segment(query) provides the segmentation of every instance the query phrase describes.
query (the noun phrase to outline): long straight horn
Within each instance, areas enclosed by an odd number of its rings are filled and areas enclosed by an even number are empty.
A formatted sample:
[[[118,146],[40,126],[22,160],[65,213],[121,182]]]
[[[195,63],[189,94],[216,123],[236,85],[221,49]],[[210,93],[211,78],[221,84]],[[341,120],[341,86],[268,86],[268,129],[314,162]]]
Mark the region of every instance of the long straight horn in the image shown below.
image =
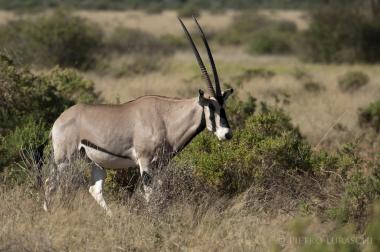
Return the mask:
[[[215,83],[215,89],[217,97],[221,97],[222,95],[220,86],[219,79],[215,63],[212,55],[211,50],[207,41],[207,39],[203,31],[203,30],[195,17],[193,15],[193,18],[198,27],[201,34],[202,39],[207,51],[208,56],[212,69],[214,77]]]
[[[207,72],[207,70],[203,62],[191,36],[181,19],[178,16],[178,20],[179,20],[184,31],[191,45],[196,58],[201,71],[202,75],[206,82],[206,83],[209,93],[211,96],[216,98],[217,97],[215,91],[213,87],[209,76]]]

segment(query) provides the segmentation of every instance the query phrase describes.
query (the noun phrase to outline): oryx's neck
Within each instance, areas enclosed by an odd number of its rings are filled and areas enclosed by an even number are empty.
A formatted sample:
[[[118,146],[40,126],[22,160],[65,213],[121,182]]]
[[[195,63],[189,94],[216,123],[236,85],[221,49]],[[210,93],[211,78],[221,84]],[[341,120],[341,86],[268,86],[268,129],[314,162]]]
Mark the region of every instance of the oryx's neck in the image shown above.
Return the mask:
[[[197,99],[188,99],[186,100],[180,100],[176,101],[168,112],[168,119],[166,123],[167,133],[167,139],[172,147],[174,152],[177,152],[181,150],[198,134],[205,128],[205,124],[204,120],[203,109],[198,103]]]

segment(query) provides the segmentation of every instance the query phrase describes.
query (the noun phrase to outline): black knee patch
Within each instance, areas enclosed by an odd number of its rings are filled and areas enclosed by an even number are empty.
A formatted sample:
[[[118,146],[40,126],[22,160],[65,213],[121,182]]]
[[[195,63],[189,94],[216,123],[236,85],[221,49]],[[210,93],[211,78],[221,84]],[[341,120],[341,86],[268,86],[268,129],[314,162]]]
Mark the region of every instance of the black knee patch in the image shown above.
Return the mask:
[[[147,172],[143,171],[142,178],[143,184],[146,186],[150,186],[152,182],[152,179],[151,174],[150,176]]]

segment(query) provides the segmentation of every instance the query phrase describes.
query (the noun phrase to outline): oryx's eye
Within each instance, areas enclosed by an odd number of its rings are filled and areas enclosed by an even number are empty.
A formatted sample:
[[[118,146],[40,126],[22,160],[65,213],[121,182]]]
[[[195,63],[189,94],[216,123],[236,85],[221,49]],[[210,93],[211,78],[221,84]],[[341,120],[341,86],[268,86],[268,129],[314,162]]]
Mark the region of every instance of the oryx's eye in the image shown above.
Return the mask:
[[[210,103],[211,104],[208,104],[209,109],[213,111],[215,111],[215,109],[214,105]]]

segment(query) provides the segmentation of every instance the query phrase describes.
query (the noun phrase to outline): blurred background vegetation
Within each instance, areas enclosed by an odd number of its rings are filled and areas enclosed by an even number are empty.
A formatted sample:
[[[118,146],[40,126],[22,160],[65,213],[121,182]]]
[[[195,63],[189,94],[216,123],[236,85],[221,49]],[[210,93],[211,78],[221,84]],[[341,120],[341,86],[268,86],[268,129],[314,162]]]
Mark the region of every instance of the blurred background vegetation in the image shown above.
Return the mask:
[[[153,0],[90,0],[84,1],[62,0],[29,0],[25,1],[19,0],[12,1],[0,0],[0,6],[3,9],[15,9],[20,10],[25,9],[29,10],[32,8],[38,9],[60,7],[64,6],[67,7],[89,9],[105,9],[112,10],[139,9],[156,9],[160,7],[163,9],[173,9],[191,6],[195,6],[201,8],[216,10],[221,9],[243,9],[255,7],[276,8],[312,8],[327,4],[333,3],[345,6],[353,4],[360,4],[364,1],[354,0],[284,0],[238,0],[234,1],[222,0],[207,1],[197,0],[161,0],[157,1]]]
[[[213,216],[221,214],[228,220],[237,204],[243,205],[244,211],[234,215],[248,224],[242,226],[248,228],[249,218],[265,216],[269,221],[291,215],[284,224],[287,236],[315,240],[319,242],[297,244],[296,248],[275,239],[270,247],[274,251],[297,249],[301,251],[378,251],[380,247],[378,239],[380,230],[379,222],[380,178],[379,134],[380,128],[380,0],[334,0],[272,0],[204,1],[166,0],[162,1],[144,0],[96,0],[90,1],[52,0],[0,1],[0,176],[2,195],[22,189],[32,201],[33,209],[41,204],[39,176],[43,176],[50,164],[44,164],[43,171],[38,170],[36,165],[28,161],[34,150],[47,140],[53,121],[66,109],[76,103],[121,103],[146,94],[192,97],[203,84],[187,42],[176,22],[177,14],[189,22],[192,16],[198,16],[212,46],[225,87],[233,87],[237,92],[228,105],[227,112],[234,130],[234,137],[230,142],[220,143],[208,132],[201,133],[168,167],[160,167],[163,173],[170,170],[170,177],[164,177],[165,202],[175,209],[181,193],[196,216],[203,206],[198,198],[207,197],[226,202]],[[137,171],[110,171],[106,184],[108,195],[118,207],[139,192]],[[157,246],[168,249],[164,233],[147,227],[147,232]],[[86,164],[80,164],[77,173],[69,176],[79,178],[79,183],[86,184]],[[328,243],[326,239],[331,236],[345,240],[353,236],[361,238],[349,243]],[[47,250],[63,248],[45,245],[55,243],[54,238],[48,244],[38,237],[34,237],[41,248]],[[193,241],[190,235],[175,241],[185,247]],[[305,218],[316,218],[318,224],[315,228]],[[19,241],[27,247],[32,245],[29,240]],[[196,230],[198,223],[191,223],[189,230]],[[24,207],[22,202],[12,199],[13,204]],[[51,146],[45,148],[45,154],[51,155]],[[134,244],[141,249],[152,249],[140,244]],[[183,213],[173,212],[180,220]],[[213,225],[217,227],[222,222],[217,219]],[[177,220],[179,227],[188,224]],[[252,249],[245,240],[239,242]],[[200,43],[199,37],[194,34],[195,42]],[[167,225],[174,225],[169,218]],[[224,240],[223,235],[214,239]],[[138,216],[132,209],[132,217]],[[255,239],[255,233],[247,239]],[[369,238],[371,243],[362,243]],[[196,195],[189,196],[188,190]]]

